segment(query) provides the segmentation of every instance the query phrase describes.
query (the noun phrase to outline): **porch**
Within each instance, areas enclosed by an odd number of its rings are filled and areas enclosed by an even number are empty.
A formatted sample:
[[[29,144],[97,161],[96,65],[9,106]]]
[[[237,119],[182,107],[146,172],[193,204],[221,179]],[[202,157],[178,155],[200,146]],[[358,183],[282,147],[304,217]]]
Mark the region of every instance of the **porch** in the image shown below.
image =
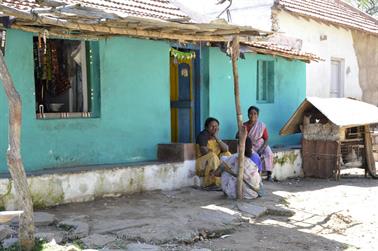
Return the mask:
[[[34,206],[40,208],[69,203],[91,201],[96,198],[109,197],[116,197],[126,194],[156,190],[173,190],[194,185],[195,169],[195,156],[193,151],[195,148],[195,144],[169,144],[158,146],[158,161],[104,165],[81,166],[65,168],[55,168],[28,172],[28,180],[33,200]],[[292,177],[302,176],[302,159],[299,149],[282,148],[274,150],[274,166],[273,177],[278,180],[282,180]],[[7,210],[13,210],[17,208],[15,192],[13,184],[8,174],[0,176],[0,191],[5,191],[0,197],[0,207]]]

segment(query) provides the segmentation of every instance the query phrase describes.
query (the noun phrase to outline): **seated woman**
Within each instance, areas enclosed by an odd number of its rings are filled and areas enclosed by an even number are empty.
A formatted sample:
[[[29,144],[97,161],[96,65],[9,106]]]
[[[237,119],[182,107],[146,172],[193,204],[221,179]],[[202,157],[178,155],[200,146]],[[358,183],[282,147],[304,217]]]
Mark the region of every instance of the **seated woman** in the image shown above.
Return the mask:
[[[205,128],[197,137],[196,143],[198,144],[199,148],[199,155],[196,161],[196,175],[204,178],[203,187],[220,186],[220,177],[215,177],[210,175],[212,171],[216,170],[220,163],[220,156],[228,156],[232,155],[228,151],[228,145],[221,140],[218,135],[219,129],[219,122],[216,118],[209,117],[205,122]]]
[[[258,154],[261,158],[264,163],[265,169],[267,172],[267,180],[272,181],[271,175],[273,167],[273,153],[271,149],[268,145],[268,132],[265,124],[258,120],[259,113],[259,109],[255,106],[251,106],[248,110],[248,116],[249,120],[243,124],[247,130],[248,136],[252,142],[252,150]]]
[[[246,128],[245,132],[240,134],[240,140],[245,140],[244,164],[243,187],[243,199],[252,199],[256,198],[261,195],[262,184],[257,165],[251,160],[252,152],[252,144],[251,140],[247,137]],[[222,157],[221,160],[222,162],[220,166],[213,174],[215,176],[221,175],[221,184],[223,192],[230,198],[236,199],[237,195],[237,184],[238,162],[238,154],[234,154],[229,157]]]

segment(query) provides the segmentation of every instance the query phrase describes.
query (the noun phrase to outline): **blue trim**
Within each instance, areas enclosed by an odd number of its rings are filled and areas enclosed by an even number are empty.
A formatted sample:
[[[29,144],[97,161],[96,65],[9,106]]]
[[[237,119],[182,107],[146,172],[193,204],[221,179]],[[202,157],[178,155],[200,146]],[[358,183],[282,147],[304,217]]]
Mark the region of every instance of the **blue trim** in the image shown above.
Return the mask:
[[[178,43],[170,43],[170,47],[177,49],[185,49],[195,51],[196,55],[196,57],[193,63],[193,74],[192,79],[193,77],[194,98],[194,117],[193,115],[194,121],[193,125],[194,127],[194,137],[193,139],[195,143],[195,137],[200,133],[201,129],[201,73],[201,49],[202,45],[190,44],[185,44],[185,45]]]
[[[201,76],[201,64],[200,59],[201,57],[200,52],[202,52],[198,49],[199,50],[195,50],[196,54],[196,57],[194,61],[194,75],[193,79],[194,83],[194,119],[195,117],[194,126],[194,135],[198,135],[200,133],[201,129]]]

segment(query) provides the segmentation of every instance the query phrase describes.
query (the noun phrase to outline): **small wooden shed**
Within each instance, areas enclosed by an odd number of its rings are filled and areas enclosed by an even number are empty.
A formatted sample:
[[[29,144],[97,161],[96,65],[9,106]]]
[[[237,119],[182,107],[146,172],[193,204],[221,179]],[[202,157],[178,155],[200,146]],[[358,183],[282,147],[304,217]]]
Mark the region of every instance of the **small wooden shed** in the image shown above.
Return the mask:
[[[363,168],[373,177],[377,177],[373,152],[372,137],[374,133],[374,128],[370,125],[378,123],[378,107],[364,102],[348,98],[328,98],[308,97],[300,105],[285,125],[280,131],[280,135],[286,135],[298,133],[303,133],[302,144],[303,170],[306,177],[330,178],[334,175],[338,179],[340,174],[340,170],[344,168],[352,168],[356,167]]]

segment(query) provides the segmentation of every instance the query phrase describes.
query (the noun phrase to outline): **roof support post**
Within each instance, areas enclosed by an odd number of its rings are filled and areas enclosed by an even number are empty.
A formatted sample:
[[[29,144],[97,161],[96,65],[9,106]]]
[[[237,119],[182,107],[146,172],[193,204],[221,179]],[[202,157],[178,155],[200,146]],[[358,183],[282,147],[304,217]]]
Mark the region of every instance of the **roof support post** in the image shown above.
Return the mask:
[[[18,204],[24,212],[20,217],[19,230],[19,236],[21,249],[28,251],[33,249],[35,243],[34,236],[33,204],[21,156],[20,142],[21,138],[21,123],[22,119],[21,98],[15,87],[5,62],[2,52],[0,50],[0,78],[6,94],[8,98],[9,114],[9,129],[7,159],[9,169],[15,188],[18,199]]]
[[[239,79],[238,68],[237,61],[239,57],[240,52],[239,37],[234,35],[232,42],[231,48],[232,67],[233,71],[234,87],[235,104],[236,110],[236,115],[237,123],[239,131],[238,154],[238,166],[239,168],[237,182],[237,199],[239,200],[243,199],[243,185],[244,163],[245,141],[247,134],[246,130],[243,126],[243,122],[240,102]]]

